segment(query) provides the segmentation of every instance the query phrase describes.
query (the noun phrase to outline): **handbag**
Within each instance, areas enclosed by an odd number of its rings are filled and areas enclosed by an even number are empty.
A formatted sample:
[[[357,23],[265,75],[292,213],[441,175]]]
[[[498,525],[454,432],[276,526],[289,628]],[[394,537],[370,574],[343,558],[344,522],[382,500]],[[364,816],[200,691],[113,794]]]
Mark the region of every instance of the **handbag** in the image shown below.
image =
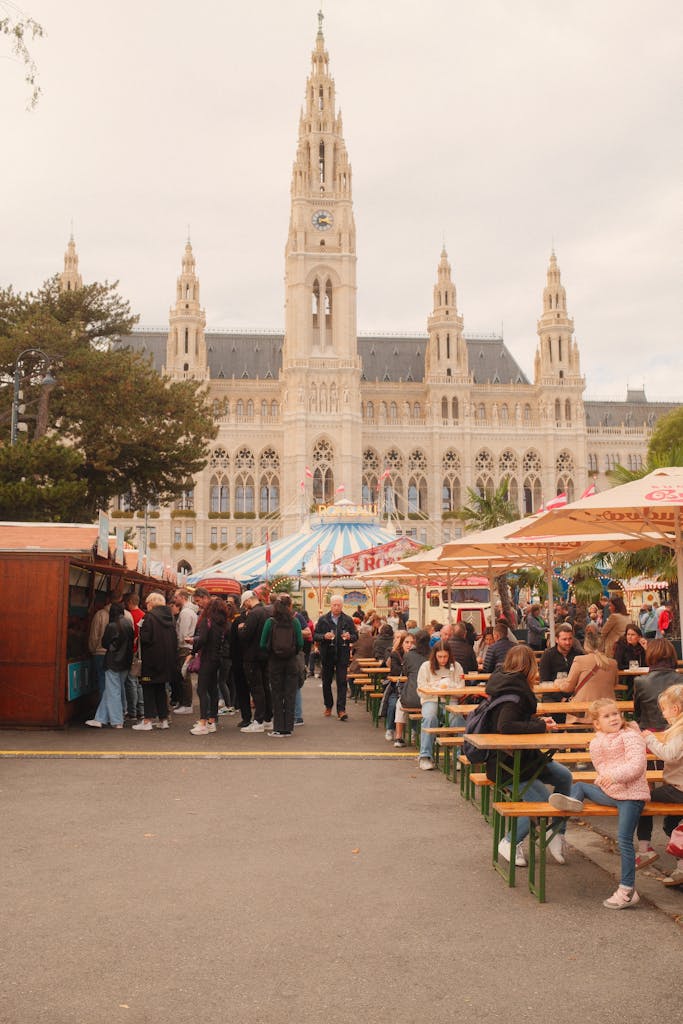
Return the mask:
[[[141,674],[141,660],[138,656],[138,658],[134,658],[129,669],[129,676],[132,678],[139,678]]]
[[[671,834],[666,848],[666,852],[679,860],[683,859],[683,822],[680,822]]]
[[[187,664],[187,673],[198,673],[200,669],[201,658],[201,654],[196,654],[192,656]]]

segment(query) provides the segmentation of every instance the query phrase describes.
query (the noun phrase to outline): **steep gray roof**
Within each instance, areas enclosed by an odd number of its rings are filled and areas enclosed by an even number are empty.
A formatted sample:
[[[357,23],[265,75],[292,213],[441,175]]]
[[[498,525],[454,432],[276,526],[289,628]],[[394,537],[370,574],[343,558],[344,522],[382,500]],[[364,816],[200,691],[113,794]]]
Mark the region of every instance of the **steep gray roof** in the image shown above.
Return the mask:
[[[584,404],[586,423],[587,427],[598,427],[621,426],[632,427],[653,426],[659,418],[679,407],[681,403],[669,402],[651,402],[646,399],[644,391],[639,391],[633,398],[633,392],[629,391],[627,401],[616,401],[585,400]]]
[[[283,333],[250,331],[210,331],[206,332],[207,357],[212,378],[262,379],[270,377],[277,379],[282,363]],[[364,335],[358,338],[358,349],[362,362],[364,380],[375,382],[423,381],[424,375],[424,355],[428,340],[426,334],[409,335]],[[476,383],[529,384],[528,380],[500,337],[466,337],[470,370]],[[136,350],[150,355],[156,369],[160,371],[166,360],[167,331],[139,329],[122,341]]]

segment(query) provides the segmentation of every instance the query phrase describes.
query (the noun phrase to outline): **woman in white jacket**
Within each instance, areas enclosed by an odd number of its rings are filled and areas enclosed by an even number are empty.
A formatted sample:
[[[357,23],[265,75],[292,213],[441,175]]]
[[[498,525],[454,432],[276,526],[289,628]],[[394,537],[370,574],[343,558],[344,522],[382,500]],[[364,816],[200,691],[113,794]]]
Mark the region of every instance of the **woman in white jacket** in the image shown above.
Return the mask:
[[[417,678],[417,689],[421,704],[422,716],[420,743],[419,767],[424,770],[434,769],[433,756],[434,735],[426,732],[426,728],[432,728],[438,726],[438,699],[424,691],[464,686],[464,674],[461,665],[455,661],[447,644],[440,640],[431,650],[429,658],[420,667]],[[450,724],[459,724],[452,720]],[[453,701],[457,703],[457,698]]]

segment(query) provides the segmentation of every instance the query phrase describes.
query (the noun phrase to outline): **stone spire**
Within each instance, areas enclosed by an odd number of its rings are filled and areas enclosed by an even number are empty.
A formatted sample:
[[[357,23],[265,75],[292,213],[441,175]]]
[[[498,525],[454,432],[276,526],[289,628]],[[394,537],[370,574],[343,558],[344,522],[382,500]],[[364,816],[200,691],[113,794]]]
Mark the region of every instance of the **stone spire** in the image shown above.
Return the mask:
[[[572,379],[580,376],[580,363],[578,347],[573,337],[574,327],[573,319],[568,316],[566,301],[566,292],[561,282],[561,276],[554,248],[551,253],[547,274],[547,282],[543,292],[543,310],[537,325],[539,344],[535,362],[535,371],[536,383],[554,382],[561,379]]]
[[[171,376],[203,379],[208,376],[205,336],[206,317],[199,300],[200,292],[199,280],[196,273],[196,264],[189,236],[182,257],[181,273],[177,280],[176,297],[175,305],[171,307],[169,317],[169,332],[167,344],[166,372]]]
[[[64,270],[60,275],[60,291],[74,291],[82,288],[83,284],[82,277],[79,272],[79,260],[72,231],[64,257]]]
[[[456,289],[452,277],[452,271],[444,244],[442,249],[437,271],[437,278],[433,294],[433,310],[428,319],[429,341],[426,356],[425,374],[428,379],[446,382],[450,379],[462,382],[468,379],[468,364],[467,347],[463,334],[464,319],[457,311]]]
[[[312,55],[311,71],[306,84],[305,105],[300,114],[298,148],[293,168],[291,189],[293,198],[299,196],[308,198],[314,196],[317,200],[332,199],[351,199],[351,169],[343,137],[341,112],[337,113],[335,103],[335,83],[329,72],[329,56],[326,49],[322,26],[323,15],[321,10],[318,14],[318,30]]]

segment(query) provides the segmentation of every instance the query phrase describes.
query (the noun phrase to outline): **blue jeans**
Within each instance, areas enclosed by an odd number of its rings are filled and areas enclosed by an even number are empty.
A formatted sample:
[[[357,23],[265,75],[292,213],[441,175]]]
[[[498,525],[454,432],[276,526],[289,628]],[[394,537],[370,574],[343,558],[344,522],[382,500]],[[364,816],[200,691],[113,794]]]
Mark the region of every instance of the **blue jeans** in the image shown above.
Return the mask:
[[[302,691],[303,687],[299,687],[296,692],[295,698],[295,702],[294,715],[295,722],[299,720],[303,721],[303,712]]]
[[[139,677],[130,676],[127,672],[125,683],[126,709],[129,716],[141,718],[144,716],[144,708],[142,688]]]
[[[125,682],[128,675],[127,671],[117,671],[110,669],[105,669],[105,685],[103,694],[94,717],[96,721],[114,726],[123,724],[125,700]]]
[[[546,802],[548,798],[548,785],[552,786],[556,792],[569,796],[572,791],[572,776],[570,771],[565,765],[550,761],[543,769],[535,780],[529,784],[521,796],[521,800],[527,802]],[[517,843],[521,842],[529,833],[529,818],[518,818],[517,827]],[[563,835],[566,831],[567,822],[565,817],[564,819],[553,819],[553,821],[561,820],[558,832]]]
[[[433,754],[434,736],[425,732],[425,728],[431,728],[439,726],[438,713],[438,702],[429,701],[422,704],[422,715],[420,739],[420,758],[432,758]],[[449,725],[453,726],[464,725],[464,720],[463,716],[449,713]],[[388,723],[389,719],[387,714],[387,728],[390,727]],[[395,714],[395,702],[394,704],[394,716]]]
[[[398,699],[398,693],[393,693],[387,698],[386,719],[386,730],[395,730],[395,721],[396,707]]]
[[[636,856],[633,838],[645,801],[641,800],[617,800],[607,795],[604,791],[594,784],[582,782],[573,784],[570,796],[580,800],[588,799],[601,805],[614,807],[618,807],[618,831],[617,842],[621,857],[621,885],[632,889],[635,884],[635,860]]]

